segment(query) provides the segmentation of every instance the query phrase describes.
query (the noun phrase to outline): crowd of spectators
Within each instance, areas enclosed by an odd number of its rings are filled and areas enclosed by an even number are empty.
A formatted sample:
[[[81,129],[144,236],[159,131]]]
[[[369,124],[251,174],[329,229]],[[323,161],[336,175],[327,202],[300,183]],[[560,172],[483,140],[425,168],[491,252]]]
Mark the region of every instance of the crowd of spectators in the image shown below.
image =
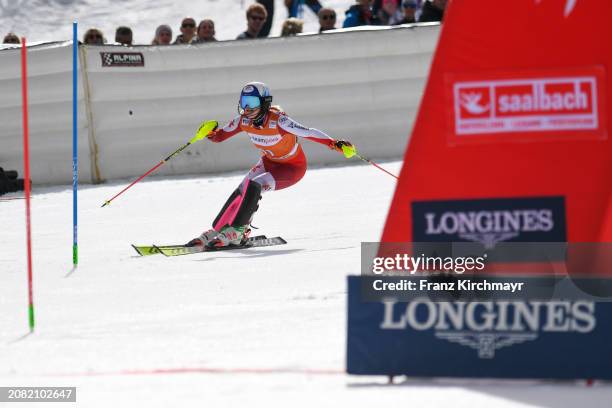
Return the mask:
[[[342,28],[346,28],[367,25],[379,25],[388,26],[421,22],[442,21],[447,0],[357,0],[345,12],[345,18]],[[164,23],[156,28],[151,44],[155,45],[190,44],[216,41],[214,20],[204,18],[196,26],[196,20],[189,16],[182,20],[179,32],[173,42],[173,29]],[[317,0],[285,0],[288,18],[283,22],[281,36],[292,36],[302,33],[304,22],[299,18],[305,6],[317,14],[319,21],[319,33],[339,28],[336,24],[336,13],[334,9],[325,7]],[[263,38],[269,36],[274,10],[274,0],[258,0],[246,9],[246,29],[235,38],[239,40]],[[133,45],[133,33],[131,27],[121,26],[115,30],[114,44],[129,46]],[[108,42],[99,28],[89,28],[83,37],[83,43],[90,45],[102,45]],[[19,44],[21,39],[13,33],[7,33],[2,43]]]

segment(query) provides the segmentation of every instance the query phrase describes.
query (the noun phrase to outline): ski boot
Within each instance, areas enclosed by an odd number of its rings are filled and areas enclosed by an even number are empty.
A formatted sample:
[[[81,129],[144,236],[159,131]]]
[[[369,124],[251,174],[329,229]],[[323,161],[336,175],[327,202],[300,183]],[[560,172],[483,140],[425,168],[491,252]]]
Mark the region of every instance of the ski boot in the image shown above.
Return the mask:
[[[204,247],[208,246],[211,242],[215,240],[220,233],[214,229],[210,229],[210,230],[203,232],[199,237],[195,238],[188,242],[185,246],[189,247],[198,246]]]
[[[209,247],[214,247],[237,246],[243,245],[246,243],[251,232],[249,225],[244,225],[242,226],[227,226],[223,227],[216,237],[210,241],[207,245]]]

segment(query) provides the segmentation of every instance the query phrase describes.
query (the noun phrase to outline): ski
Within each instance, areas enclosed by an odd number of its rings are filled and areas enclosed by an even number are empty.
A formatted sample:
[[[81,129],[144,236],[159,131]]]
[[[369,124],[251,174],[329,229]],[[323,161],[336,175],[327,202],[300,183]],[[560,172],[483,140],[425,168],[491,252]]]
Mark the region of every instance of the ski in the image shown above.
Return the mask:
[[[168,257],[192,254],[197,253],[203,253],[223,251],[229,250],[244,249],[269,246],[282,245],[287,243],[283,238],[279,237],[268,238],[264,236],[250,237],[244,245],[233,245],[222,247],[214,247],[210,248],[178,246],[155,247],[159,250],[159,252]]]
[[[150,246],[141,246],[132,244],[131,246],[133,247],[140,256],[148,256],[158,254],[160,253],[158,247],[152,245]]]
[[[189,251],[184,248],[191,248],[184,245],[152,245],[144,246],[131,244],[132,248],[141,256],[149,256],[158,254],[162,254],[161,250],[163,249],[167,254],[171,252],[175,252],[178,254],[176,255],[192,253],[194,251]],[[258,235],[260,236],[251,237],[250,240],[255,240],[264,239],[267,237],[264,235]],[[202,252],[200,247],[196,252]]]
[[[163,254],[167,256],[173,256],[201,252],[216,251],[221,250],[228,249],[247,248],[252,246],[262,246],[277,245],[286,243],[282,238],[278,237],[272,239],[278,239],[284,242],[272,243],[268,242],[267,244],[263,241],[269,239],[264,235],[257,235],[259,236],[250,237],[246,244],[241,246],[234,246],[218,248],[207,249],[204,251],[199,247],[187,247],[184,245],[151,245],[145,246],[132,244],[132,246],[139,256],[149,256],[159,254]],[[257,241],[256,245],[251,244]]]

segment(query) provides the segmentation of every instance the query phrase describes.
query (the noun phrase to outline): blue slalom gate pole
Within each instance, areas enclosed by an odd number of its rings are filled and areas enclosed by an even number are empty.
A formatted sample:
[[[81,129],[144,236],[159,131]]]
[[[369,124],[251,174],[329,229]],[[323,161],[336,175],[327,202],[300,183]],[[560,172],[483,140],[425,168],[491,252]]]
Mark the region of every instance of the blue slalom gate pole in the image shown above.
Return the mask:
[[[78,32],[78,24],[77,20],[74,20],[73,25],[73,158],[72,156],[73,163],[73,268],[77,268],[78,262],[78,203],[77,199],[78,187],[78,112],[77,108],[78,102]]]

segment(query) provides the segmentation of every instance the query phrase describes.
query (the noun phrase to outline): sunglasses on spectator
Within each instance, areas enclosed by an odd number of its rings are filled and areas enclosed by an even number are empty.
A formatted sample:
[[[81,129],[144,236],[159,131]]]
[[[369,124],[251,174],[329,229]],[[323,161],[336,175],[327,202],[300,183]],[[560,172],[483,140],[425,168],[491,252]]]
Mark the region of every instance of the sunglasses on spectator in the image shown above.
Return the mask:
[[[253,15],[249,16],[250,19],[258,21],[262,21],[266,19],[266,18],[260,15]]]
[[[336,19],[336,15],[334,14],[323,14],[321,17],[322,20],[334,20]]]
[[[195,23],[183,23],[182,26],[182,28],[195,28]]]

